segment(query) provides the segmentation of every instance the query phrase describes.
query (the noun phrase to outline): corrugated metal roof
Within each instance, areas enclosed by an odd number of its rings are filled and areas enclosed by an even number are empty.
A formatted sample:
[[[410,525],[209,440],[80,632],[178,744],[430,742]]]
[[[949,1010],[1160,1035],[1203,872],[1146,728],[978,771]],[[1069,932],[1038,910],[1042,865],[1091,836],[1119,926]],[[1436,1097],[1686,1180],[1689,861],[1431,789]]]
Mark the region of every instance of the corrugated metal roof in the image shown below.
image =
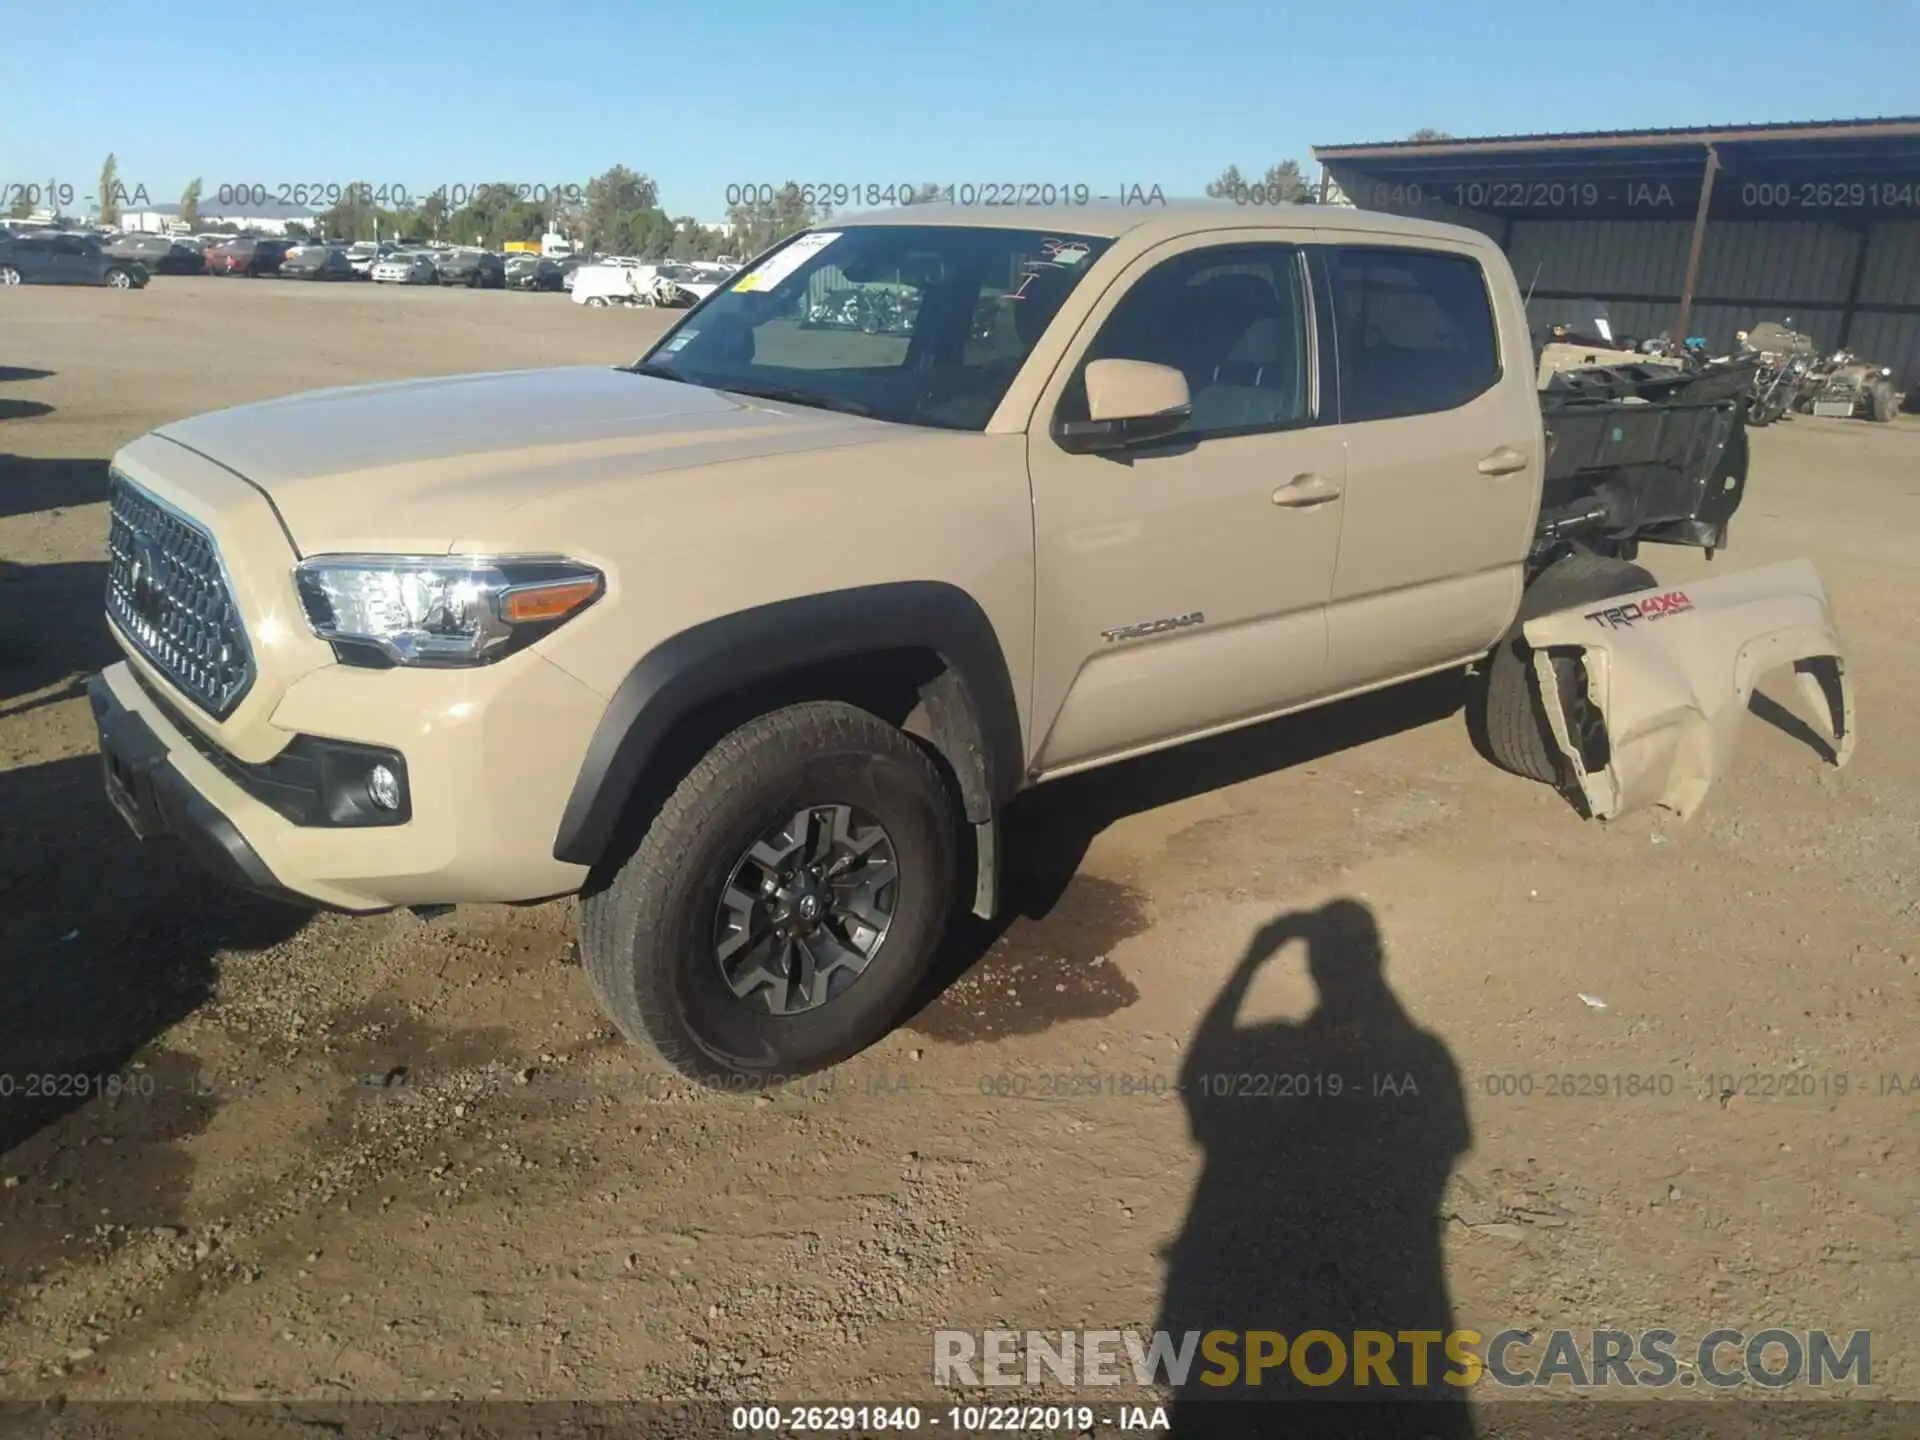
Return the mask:
[[[1312,146],[1315,157],[1322,160],[1394,151],[1410,154],[1440,154],[1493,147],[1593,145],[1597,146],[1651,147],[1665,144],[1686,145],[1714,141],[1727,143],[1835,136],[1841,134],[1893,137],[1920,134],[1920,117],[1909,116],[1825,120],[1722,124],[1705,126],[1576,132],[1523,133],[1424,141],[1386,141]]]

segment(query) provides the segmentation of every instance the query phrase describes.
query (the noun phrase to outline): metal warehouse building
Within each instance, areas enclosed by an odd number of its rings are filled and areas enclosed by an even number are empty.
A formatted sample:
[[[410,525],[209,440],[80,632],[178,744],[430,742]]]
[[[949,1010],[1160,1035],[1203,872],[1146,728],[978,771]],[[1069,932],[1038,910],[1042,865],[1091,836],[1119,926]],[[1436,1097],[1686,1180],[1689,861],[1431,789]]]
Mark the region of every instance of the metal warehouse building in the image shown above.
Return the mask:
[[[1732,346],[1734,331],[1789,317],[1826,351],[1849,345],[1865,359],[1892,366],[1913,407],[1920,400],[1920,119],[1905,118],[1315,146],[1326,189],[1334,185],[1356,206],[1451,221],[1481,230],[1501,242],[1522,285],[1541,298],[1605,300],[1616,332],[1643,337],[1661,333],[1707,335],[1717,350]]]

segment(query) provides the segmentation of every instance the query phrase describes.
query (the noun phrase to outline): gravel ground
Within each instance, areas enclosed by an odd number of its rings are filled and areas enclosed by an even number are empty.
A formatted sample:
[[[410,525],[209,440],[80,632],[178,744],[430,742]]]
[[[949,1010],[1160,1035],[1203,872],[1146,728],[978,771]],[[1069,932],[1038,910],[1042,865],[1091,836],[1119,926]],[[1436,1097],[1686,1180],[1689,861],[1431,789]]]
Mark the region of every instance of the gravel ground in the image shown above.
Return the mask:
[[[1800,420],[1754,434],[1754,476],[1728,553],[1652,553],[1663,581],[1811,555],[1830,588],[1857,678],[1863,737],[1847,771],[1830,771],[1793,720],[1749,717],[1737,766],[1688,826],[1645,814],[1603,827],[1474,756],[1451,681],[1434,682],[1065,782],[1027,797],[1013,837],[1015,917],[956,935],[942,992],[891,1038],[817,1083],[757,1097],[700,1094],[623,1046],[593,1008],[572,944],[572,906],[321,918],[219,890],[162,846],[138,847],[101,796],[83,676],[114,656],[99,615],[106,459],[166,420],[307,388],[424,374],[633,358],[662,317],[579,308],[556,296],[164,278],[142,293],[22,289],[0,299],[0,1095],[0,1395],[30,1398],[930,1397],[933,1330],[1151,1327],[1161,1321],[1293,1332],[1333,1322],[1318,1296],[1363,1294],[1389,1327],[1434,1319],[1479,1329],[1872,1330],[1875,1393],[1920,1399],[1909,1321],[1920,1299],[1911,1219],[1920,1128],[1919,732],[1904,697],[1920,693],[1920,425]],[[1346,1075],[1343,1097],[1205,1104],[1198,1075]],[[1600,1094],[1548,1095],[1558,1075],[1601,1076]],[[1244,984],[1236,1031],[1202,1024]],[[36,1096],[31,1076],[110,1076]]]

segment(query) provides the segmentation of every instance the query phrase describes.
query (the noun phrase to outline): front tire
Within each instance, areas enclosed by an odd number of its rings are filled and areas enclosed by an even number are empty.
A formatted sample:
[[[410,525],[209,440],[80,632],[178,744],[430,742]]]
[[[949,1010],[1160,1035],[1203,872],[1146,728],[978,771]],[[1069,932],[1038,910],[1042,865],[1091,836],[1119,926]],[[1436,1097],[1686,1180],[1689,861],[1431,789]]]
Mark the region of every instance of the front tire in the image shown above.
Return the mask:
[[[742,1080],[753,1087],[830,1067],[886,1035],[924,978],[949,918],[957,860],[955,810],[944,779],[915,741],[870,713],[840,702],[809,702],[761,715],[721,739],[677,786],[625,863],[582,899],[581,950],[587,976],[606,1013],[630,1040],[651,1049],[679,1073],[723,1087]]]
[[[1899,407],[1899,398],[1891,382],[1883,380],[1871,388],[1869,395],[1869,416],[1874,422],[1889,423],[1894,419]]]
[[[605,297],[595,296],[586,300],[585,304],[591,308],[606,308],[609,302]]]
[[[0,286],[16,286],[23,283],[21,272],[11,266],[0,266]]]
[[[132,277],[126,270],[116,267],[110,267],[103,277],[103,283],[109,287],[122,290],[132,289]]]
[[[1544,783],[1559,783],[1563,760],[1537,691],[1531,651],[1522,634],[1525,621],[1579,605],[1594,603],[1651,588],[1658,582],[1639,565],[1578,551],[1547,567],[1524,592],[1516,619],[1479,672],[1468,699],[1467,713],[1471,738],[1482,755],[1502,770]]]

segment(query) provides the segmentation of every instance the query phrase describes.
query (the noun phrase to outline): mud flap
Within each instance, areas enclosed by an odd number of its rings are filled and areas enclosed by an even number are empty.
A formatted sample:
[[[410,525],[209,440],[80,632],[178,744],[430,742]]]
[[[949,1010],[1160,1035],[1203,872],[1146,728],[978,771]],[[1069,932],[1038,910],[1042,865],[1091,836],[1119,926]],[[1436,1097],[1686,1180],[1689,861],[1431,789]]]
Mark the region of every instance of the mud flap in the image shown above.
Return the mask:
[[[1589,816],[1605,820],[1655,804],[1687,819],[1730,763],[1734,737],[1760,675],[1791,664],[1810,703],[1826,722],[1832,744],[1827,758],[1836,769],[1849,762],[1855,739],[1853,695],[1823,587],[1811,562],[1797,560],[1676,587],[1663,587],[1530,620],[1524,625],[1548,725],[1565,763],[1566,789],[1582,798]]]

